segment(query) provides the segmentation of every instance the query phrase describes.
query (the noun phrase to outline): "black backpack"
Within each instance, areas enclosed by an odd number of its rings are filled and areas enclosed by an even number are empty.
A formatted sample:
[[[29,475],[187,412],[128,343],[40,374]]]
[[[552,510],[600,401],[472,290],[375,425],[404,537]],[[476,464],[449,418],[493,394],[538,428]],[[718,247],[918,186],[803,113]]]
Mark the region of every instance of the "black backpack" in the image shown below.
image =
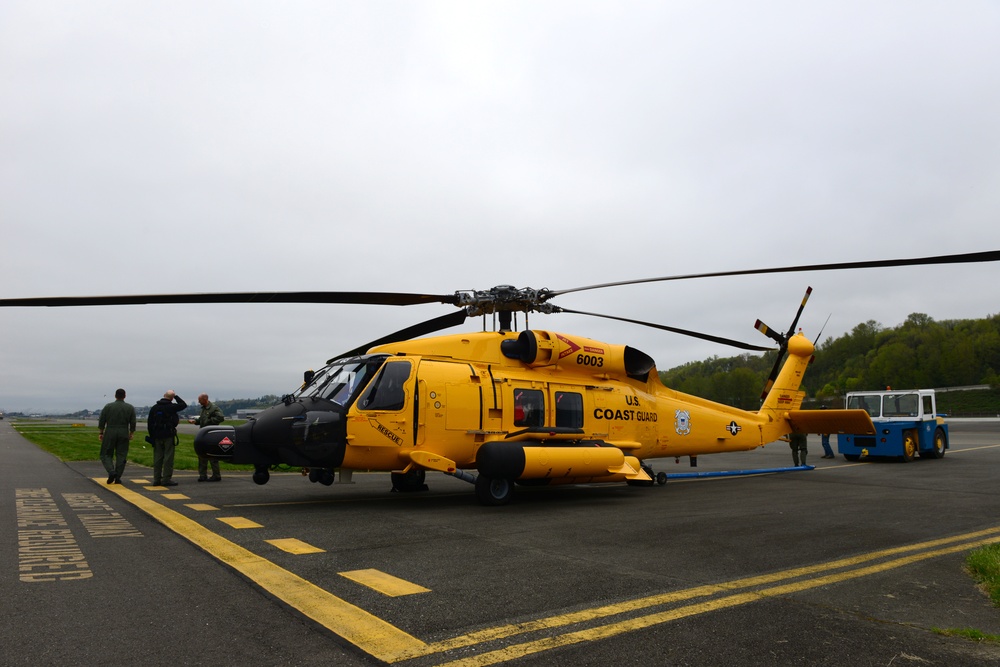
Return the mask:
[[[147,421],[147,429],[151,437],[156,438],[162,438],[175,435],[175,430],[179,420],[176,412],[168,408],[166,404],[162,404],[156,403],[151,409]]]

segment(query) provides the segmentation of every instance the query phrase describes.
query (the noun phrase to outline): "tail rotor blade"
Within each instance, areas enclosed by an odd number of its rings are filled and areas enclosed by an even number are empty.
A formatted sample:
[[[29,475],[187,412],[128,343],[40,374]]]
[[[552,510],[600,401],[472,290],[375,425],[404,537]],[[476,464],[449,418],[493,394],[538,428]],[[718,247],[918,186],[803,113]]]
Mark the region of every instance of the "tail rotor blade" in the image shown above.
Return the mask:
[[[755,324],[755,329],[781,345],[784,341],[784,337],[778,332],[777,332],[758,319]]]
[[[808,286],[798,310],[786,335],[786,344],[787,342],[787,338],[790,338],[795,332],[796,327],[806,304],[812,292],[812,287]]]

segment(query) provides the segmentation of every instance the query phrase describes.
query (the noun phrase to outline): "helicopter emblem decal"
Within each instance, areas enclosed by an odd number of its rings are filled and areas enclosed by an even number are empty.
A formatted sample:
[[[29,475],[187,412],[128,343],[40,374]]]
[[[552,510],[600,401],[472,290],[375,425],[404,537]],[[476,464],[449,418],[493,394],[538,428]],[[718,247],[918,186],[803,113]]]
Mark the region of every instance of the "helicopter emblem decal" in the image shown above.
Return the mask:
[[[725,427],[728,432],[733,436],[736,436],[743,428],[737,424],[734,419],[730,424]]]
[[[560,353],[559,358],[561,359],[566,357],[574,353],[581,347],[568,338],[560,334],[556,334],[557,338],[568,346],[568,348]]]
[[[223,452],[227,452],[233,447],[235,443],[228,437],[224,437],[219,443],[219,447]]]
[[[686,410],[675,410],[675,430],[678,435],[687,435],[691,432],[690,411]]]

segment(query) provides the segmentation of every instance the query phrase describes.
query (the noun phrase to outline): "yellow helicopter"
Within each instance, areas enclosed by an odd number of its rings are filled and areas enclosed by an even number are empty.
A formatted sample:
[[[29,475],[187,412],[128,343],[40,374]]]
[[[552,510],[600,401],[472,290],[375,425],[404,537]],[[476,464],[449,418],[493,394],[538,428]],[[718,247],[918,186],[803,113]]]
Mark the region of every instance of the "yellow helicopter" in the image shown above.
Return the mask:
[[[443,295],[355,292],[237,293],[0,299],[0,307],[178,303],[305,302],[407,305],[438,302],[458,306],[458,311],[397,332],[334,357],[320,371],[306,373],[301,388],[241,426],[208,426],[198,432],[194,446],[200,454],[221,460],[255,465],[254,482],[266,484],[272,467],[283,464],[307,469],[310,481],[331,485],[336,470],[390,470],[394,491],[409,492],[424,490],[426,471],[438,471],[472,483],[481,504],[498,506],[510,502],[516,485],[616,482],[650,486],[666,482],[666,474],[653,472],[648,460],[755,449],[791,433],[875,433],[865,410],[803,410],[802,380],[815,351],[814,343],[794,330],[812,289],[807,290],[790,328],[782,334],[757,321],[756,328],[778,344],[778,355],[757,411],[743,410],[672,390],[661,383],[652,358],[632,347],[601,342],[571,334],[529,329],[516,333],[511,325],[513,312],[576,313],[628,322],[751,350],[774,349],[652,323],[561,308],[550,303],[551,298],[571,292],[640,283],[716,276],[993,261],[1000,260],[1000,251],[920,258],[801,266],[643,279],[554,291],[507,286]],[[491,313],[500,322],[496,330],[419,338]]]

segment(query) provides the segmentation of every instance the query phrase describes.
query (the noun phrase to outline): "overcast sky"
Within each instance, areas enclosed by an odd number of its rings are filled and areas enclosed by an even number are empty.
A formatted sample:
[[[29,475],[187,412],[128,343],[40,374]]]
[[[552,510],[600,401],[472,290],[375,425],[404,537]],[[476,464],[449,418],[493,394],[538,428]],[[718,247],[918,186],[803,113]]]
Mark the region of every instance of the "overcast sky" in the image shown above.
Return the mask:
[[[639,2],[99,2],[5,0],[0,12],[0,297],[231,291],[363,290],[444,293],[499,285],[557,289],[637,278],[787,265],[919,256],[1000,249],[1000,9],[993,1]],[[68,411],[101,407],[122,386],[134,405],[148,405],[170,387],[190,402],[203,390],[215,400],[286,393],[330,356],[413,323],[449,313],[449,307],[247,305],[0,309],[0,411]],[[870,319],[894,327],[915,311],[939,320],[984,317],[1000,312],[997,263],[960,266],[711,279],[588,291],[553,300],[564,307],[651,321],[765,345],[769,341],[752,328],[757,317],[778,329],[787,328],[807,286],[815,290],[800,323],[809,338],[839,336]],[[637,347],[655,358],[660,369],[740,351],[640,327],[580,316],[535,314],[529,325]]]

